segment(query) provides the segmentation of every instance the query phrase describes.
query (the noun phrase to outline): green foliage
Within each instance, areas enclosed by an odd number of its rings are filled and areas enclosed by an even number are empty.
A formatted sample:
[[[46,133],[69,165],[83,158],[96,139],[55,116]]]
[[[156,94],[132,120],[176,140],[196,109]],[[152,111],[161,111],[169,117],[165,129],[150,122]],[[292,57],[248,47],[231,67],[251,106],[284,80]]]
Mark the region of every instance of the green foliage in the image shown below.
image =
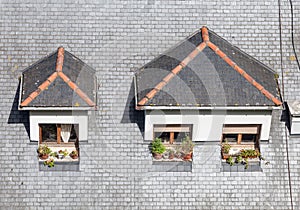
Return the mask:
[[[243,160],[242,156],[240,155],[236,157],[236,161],[237,163],[241,163]]]
[[[52,152],[50,148],[46,145],[39,145],[38,150],[37,150],[40,155],[46,155],[47,154],[48,155]]]
[[[246,150],[241,150],[241,151],[240,155],[244,158],[252,158],[259,157],[260,155],[259,151],[258,150],[248,149],[244,149]]]
[[[58,155],[57,152],[52,152],[50,155],[50,156],[55,157],[59,156]]]
[[[192,141],[189,136],[186,136],[182,142],[181,147],[182,151],[184,154],[188,154],[192,152],[193,152],[194,145]]]
[[[58,154],[59,152],[59,154],[63,154],[65,158],[68,154],[69,154],[67,150],[65,148],[64,152],[63,150],[59,150]]]
[[[234,165],[234,160],[232,156],[229,156],[229,159],[228,157],[226,161],[229,165],[230,163],[230,166]]]
[[[163,144],[160,138],[156,138],[156,139],[152,141],[151,145],[151,149],[152,153],[163,154],[165,152],[166,148]]]
[[[55,159],[51,158],[45,161],[44,162],[44,166],[47,166],[51,168],[52,167],[54,167],[54,160]]]
[[[176,152],[172,149],[167,149],[167,151],[169,154],[170,155],[174,155],[175,153]]]
[[[230,150],[231,146],[228,142],[229,141],[224,141],[226,142],[222,144],[222,149],[224,153],[228,154]]]

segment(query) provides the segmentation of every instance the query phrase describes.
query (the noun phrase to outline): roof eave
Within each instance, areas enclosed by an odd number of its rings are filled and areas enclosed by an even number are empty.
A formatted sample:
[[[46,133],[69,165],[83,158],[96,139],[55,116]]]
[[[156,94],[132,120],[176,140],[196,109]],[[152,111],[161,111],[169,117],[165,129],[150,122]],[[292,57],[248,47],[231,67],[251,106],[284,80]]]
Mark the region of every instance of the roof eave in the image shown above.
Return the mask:
[[[177,106],[136,106],[136,110],[254,110],[252,111],[259,110],[281,110],[284,108],[281,106],[219,106],[201,107],[197,107],[193,106],[189,107]]]
[[[37,111],[46,110],[50,111],[50,110],[54,111],[71,110],[79,110],[77,111],[82,110],[82,111],[89,110],[97,110],[97,107],[20,107],[19,105],[18,110],[23,111]]]

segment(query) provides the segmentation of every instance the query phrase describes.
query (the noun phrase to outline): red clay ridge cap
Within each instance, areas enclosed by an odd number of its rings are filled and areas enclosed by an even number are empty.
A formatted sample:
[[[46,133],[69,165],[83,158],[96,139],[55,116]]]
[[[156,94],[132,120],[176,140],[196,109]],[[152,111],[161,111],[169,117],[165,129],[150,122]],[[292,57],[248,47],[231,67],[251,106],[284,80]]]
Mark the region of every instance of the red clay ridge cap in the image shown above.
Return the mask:
[[[69,77],[67,76],[62,72],[58,72],[59,77],[61,77],[65,83],[67,83],[70,88],[81,98],[90,106],[96,107],[96,104],[81,90],[75,83],[71,81]]]
[[[235,63],[223,52],[215,45],[209,41],[208,40],[207,45],[220,57],[230,66],[249,82],[251,84],[256,88],[264,95],[270,100],[271,100],[278,106],[282,104],[282,102],[274,96],[262,86],[262,85],[255,81],[253,77],[252,77],[245,71],[241,68]]]
[[[33,101],[41,92],[48,88],[48,87],[57,77],[57,72],[54,72],[53,74],[48,77],[46,81],[41,84],[38,88],[38,89],[31,93],[20,105],[22,107],[29,105],[29,103]]]
[[[54,69],[58,72],[61,72],[63,67],[64,57],[64,49],[63,47],[59,47],[58,50],[57,58],[56,63],[56,69]]]
[[[203,42],[209,42],[209,36],[207,27],[203,26],[201,29]]]
[[[152,99],[166,84],[172,80],[175,75],[179,73],[184,67],[188,65],[188,63],[194,59],[206,46],[206,42],[202,42],[182,61],[174,68],[172,70],[169,74],[162,79],[162,81],[157,84],[151,91],[147,93],[145,97],[141,99],[138,103],[139,106],[142,106],[146,104],[148,100]]]

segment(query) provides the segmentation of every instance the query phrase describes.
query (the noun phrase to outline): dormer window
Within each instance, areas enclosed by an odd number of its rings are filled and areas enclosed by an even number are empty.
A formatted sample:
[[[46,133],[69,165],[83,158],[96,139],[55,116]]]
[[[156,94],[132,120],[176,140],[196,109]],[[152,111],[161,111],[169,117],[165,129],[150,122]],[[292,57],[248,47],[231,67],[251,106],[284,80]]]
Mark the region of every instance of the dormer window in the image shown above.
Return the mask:
[[[88,141],[88,110],[94,110],[96,107],[96,79],[94,70],[72,54],[64,50],[61,46],[58,50],[24,70],[22,74],[19,109],[22,110],[29,110],[30,116],[30,140],[38,142],[39,149],[45,146],[49,148],[51,152],[46,160],[39,158],[40,162],[48,165],[53,159],[56,165],[60,165],[69,161],[80,163],[78,158],[75,162],[71,157],[71,153],[80,155],[79,149],[80,141]],[[64,157],[58,156],[59,153],[64,153]],[[65,166],[60,168],[66,168]]]

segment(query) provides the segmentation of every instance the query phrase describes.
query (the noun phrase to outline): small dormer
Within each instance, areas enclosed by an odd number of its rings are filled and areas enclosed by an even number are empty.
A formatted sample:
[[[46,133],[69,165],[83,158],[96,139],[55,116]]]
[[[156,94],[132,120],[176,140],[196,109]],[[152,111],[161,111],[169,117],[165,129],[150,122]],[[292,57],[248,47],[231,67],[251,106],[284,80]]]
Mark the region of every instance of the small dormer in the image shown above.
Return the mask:
[[[69,154],[73,151],[79,152],[79,141],[88,141],[88,110],[92,110],[96,109],[96,82],[95,71],[78,58],[67,51],[63,48],[59,46],[58,50],[36,62],[22,72],[20,91],[19,106],[19,110],[28,110],[30,118],[30,140],[38,142],[40,147],[46,145],[54,152],[64,151]],[[64,160],[71,159],[68,155]]]

